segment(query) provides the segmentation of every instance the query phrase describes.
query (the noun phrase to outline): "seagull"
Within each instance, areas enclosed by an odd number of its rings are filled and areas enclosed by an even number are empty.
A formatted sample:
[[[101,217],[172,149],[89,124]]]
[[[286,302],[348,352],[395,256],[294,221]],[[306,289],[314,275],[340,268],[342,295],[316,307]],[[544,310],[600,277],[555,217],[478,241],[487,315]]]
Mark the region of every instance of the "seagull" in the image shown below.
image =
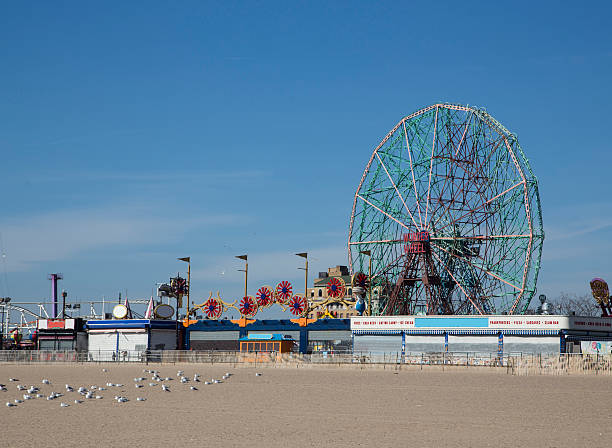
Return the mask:
[[[70,406],[66,403],[63,403],[63,402],[59,405],[62,407],[67,407]]]
[[[11,382],[13,382],[20,381],[18,379],[14,378],[9,378],[10,383]]]
[[[38,398],[42,398],[45,396],[41,394],[37,394],[36,397]]]
[[[137,388],[141,388],[144,386],[140,384],[135,384],[135,387]]]
[[[13,403],[7,402],[6,405],[8,407],[16,407],[17,405]]]
[[[102,372],[108,372],[108,369],[104,368],[103,367]]]
[[[192,386],[189,388],[194,391],[197,391],[198,389],[196,387]]]
[[[50,384],[50,381],[47,379],[43,379],[42,382],[42,384],[48,384],[46,385]]]
[[[205,381],[204,384],[207,385],[211,384],[209,381]]]
[[[214,383],[217,384],[219,384],[223,382],[220,380],[215,380]]]
[[[5,385],[4,384],[0,384],[0,391],[7,391],[7,389]]]
[[[24,394],[23,396],[24,400],[29,400],[33,398],[33,397],[27,394]]]
[[[107,389],[104,387],[99,387],[98,390],[101,391],[103,391]]]
[[[147,399],[142,397],[137,397],[137,401],[144,401]]]
[[[181,383],[187,383],[189,380],[187,378],[183,377],[181,379]]]
[[[165,380],[165,381],[169,381],[174,380],[170,377],[166,377]]]
[[[96,395],[95,398],[96,399],[101,399],[104,397],[100,395]]]
[[[262,374],[260,373],[256,373],[256,376],[262,376]]]
[[[23,400],[15,399],[14,402],[17,403],[23,403]]]
[[[67,393],[68,392],[72,392],[74,391],[72,387],[68,386],[66,388]]]
[[[199,376],[198,374],[194,374],[193,381],[195,382],[199,382],[200,380],[199,381]]]
[[[149,386],[152,387],[158,385],[155,383],[149,383]]]
[[[26,387],[22,385],[17,385],[17,389],[21,391],[26,390]]]
[[[79,404],[83,402],[80,400],[75,399],[74,402],[75,404]]]
[[[169,392],[170,392],[170,391],[169,387],[163,384],[162,385],[162,390]]]
[[[117,400],[117,402],[121,403],[129,401],[128,400],[128,399],[124,397],[119,397]]]

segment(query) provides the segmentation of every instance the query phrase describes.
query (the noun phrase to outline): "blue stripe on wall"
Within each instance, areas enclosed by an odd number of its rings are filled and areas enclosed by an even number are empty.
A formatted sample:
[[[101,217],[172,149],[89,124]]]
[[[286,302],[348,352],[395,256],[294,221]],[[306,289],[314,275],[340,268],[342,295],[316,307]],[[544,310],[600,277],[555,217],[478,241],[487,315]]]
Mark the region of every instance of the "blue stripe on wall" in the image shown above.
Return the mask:
[[[420,328],[456,328],[461,327],[480,328],[489,326],[489,318],[468,318],[470,319],[463,318],[423,318],[415,317],[415,327]]]

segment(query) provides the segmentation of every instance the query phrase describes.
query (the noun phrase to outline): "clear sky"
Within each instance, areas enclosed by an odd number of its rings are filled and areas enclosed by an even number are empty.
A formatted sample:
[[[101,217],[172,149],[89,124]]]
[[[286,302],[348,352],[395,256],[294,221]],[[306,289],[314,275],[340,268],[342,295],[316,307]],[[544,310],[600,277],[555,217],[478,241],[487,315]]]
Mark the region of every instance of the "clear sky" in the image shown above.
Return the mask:
[[[0,9],[0,231],[4,256],[0,274],[0,295],[32,299],[49,298],[48,272],[62,272],[66,279],[59,285],[79,300],[114,296],[127,290],[130,297],[149,297],[155,284],[186,268],[176,257],[192,256],[194,301],[220,289],[226,300],[242,294],[241,262],[232,256],[249,253],[251,294],[258,286],[288,279],[303,288],[302,260],[293,253],[309,251],[313,274],[332,265],[347,264],[346,243],[353,195],[373,147],[403,116],[437,101],[481,106],[517,135],[539,181],[546,235],[538,291],[554,297],[562,291],[584,294],[593,275],[612,280],[611,119],[612,42],[610,2],[371,2],[89,2],[2,2]]]

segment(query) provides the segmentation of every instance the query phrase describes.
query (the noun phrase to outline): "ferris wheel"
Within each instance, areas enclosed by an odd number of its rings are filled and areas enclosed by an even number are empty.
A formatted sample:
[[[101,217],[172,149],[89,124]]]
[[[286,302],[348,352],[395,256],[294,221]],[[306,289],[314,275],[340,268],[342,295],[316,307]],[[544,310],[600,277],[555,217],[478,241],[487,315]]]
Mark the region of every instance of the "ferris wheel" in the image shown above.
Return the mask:
[[[372,287],[379,297],[379,313],[389,315],[412,314],[458,314],[525,313],[535,291],[544,236],[537,182],[516,137],[482,109],[450,104],[434,104],[402,119],[377,146],[369,160],[356,192],[350,221],[348,250],[351,273],[368,271],[369,256],[372,262]]]

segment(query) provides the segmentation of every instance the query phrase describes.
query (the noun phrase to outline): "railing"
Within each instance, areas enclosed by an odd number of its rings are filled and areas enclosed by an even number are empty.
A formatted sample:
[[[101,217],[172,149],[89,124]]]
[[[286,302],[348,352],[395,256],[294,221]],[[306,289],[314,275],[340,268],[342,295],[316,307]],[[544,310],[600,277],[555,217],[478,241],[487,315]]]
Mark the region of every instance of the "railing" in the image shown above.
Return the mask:
[[[288,366],[346,366],[394,368],[399,369],[406,365],[421,368],[470,367],[490,367],[514,375],[568,375],[577,374],[612,375],[612,355],[552,354],[506,354],[501,358],[495,353],[453,352],[427,353],[387,353],[317,352],[309,354],[265,352],[177,351],[95,351],[85,352],[69,351],[20,350],[16,351],[0,351],[0,363],[16,363],[21,364],[40,363],[181,363],[252,365],[259,365],[279,367]]]

